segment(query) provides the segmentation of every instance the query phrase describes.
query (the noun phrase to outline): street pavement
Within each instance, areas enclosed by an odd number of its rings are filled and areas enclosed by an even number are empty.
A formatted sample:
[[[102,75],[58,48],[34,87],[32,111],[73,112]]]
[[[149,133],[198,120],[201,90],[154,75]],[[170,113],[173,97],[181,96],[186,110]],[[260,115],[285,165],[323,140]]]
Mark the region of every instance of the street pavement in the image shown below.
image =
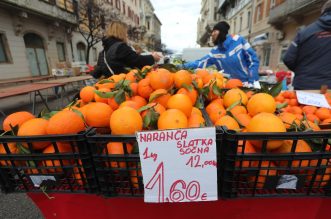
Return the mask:
[[[43,218],[43,217],[40,211],[34,204],[30,198],[24,193],[4,194],[0,192],[0,219],[25,219],[29,218],[36,219]],[[8,115],[14,112],[21,111],[27,111],[32,112],[32,103],[30,100],[30,95],[21,95],[4,99],[0,99],[0,111],[1,111]],[[41,93],[50,95],[47,102],[51,110],[56,110],[61,108],[61,102],[55,94],[54,90],[50,89],[46,91],[42,91]],[[68,87],[65,96],[70,100],[72,100],[78,91],[72,87]],[[36,114],[38,114],[45,108],[44,104],[40,100],[40,98],[37,98],[36,109]],[[0,125],[2,128],[2,124],[5,117],[0,114]],[[69,104],[68,99],[64,98],[65,101],[64,104]]]

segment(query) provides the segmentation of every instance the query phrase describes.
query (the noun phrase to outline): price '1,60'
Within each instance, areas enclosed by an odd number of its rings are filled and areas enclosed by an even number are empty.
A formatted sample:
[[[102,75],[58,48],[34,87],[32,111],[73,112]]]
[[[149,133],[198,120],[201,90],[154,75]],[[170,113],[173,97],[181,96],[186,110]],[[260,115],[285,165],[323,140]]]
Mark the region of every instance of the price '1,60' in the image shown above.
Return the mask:
[[[174,182],[172,184],[169,191],[169,196],[165,198],[164,183],[164,166],[163,162],[161,162],[156,169],[155,173],[154,174],[146,185],[145,188],[150,190],[155,189],[153,188],[158,189],[158,202],[180,202],[184,200],[185,199],[190,201],[194,201],[200,198],[201,202],[202,201],[207,199],[207,195],[208,194],[204,193],[201,194],[200,187],[200,183],[196,181],[192,181],[187,184],[185,181],[181,180],[177,180]]]

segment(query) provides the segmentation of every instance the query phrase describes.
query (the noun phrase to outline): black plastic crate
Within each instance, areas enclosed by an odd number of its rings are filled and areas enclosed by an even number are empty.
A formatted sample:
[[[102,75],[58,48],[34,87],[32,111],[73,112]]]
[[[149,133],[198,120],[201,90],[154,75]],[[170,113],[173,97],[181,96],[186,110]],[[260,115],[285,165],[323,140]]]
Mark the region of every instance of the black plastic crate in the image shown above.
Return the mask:
[[[219,175],[221,184],[220,187],[220,195],[224,198],[266,197],[324,196],[331,196],[331,150],[328,142],[331,137],[331,131],[313,132],[298,132],[276,133],[237,133],[224,129],[223,144],[221,148],[221,154]],[[277,151],[267,151],[267,144],[274,143],[282,143],[283,147]],[[313,151],[306,150],[307,146],[313,148]],[[253,147],[258,144],[262,148]],[[302,152],[298,152],[300,147]]]
[[[144,195],[142,177],[138,147],[135,135],[111,135],[110,130],[97,128],[90,132],[87,136],[88,141],[91,148],[93,161],[95,166],[96,174],[99,187],[99,192],[103,195],[110,197],[114,197],[119,196],[123,197],[128,196],[135,196],[139,197]]]
[[[100,191],[101,194],[110,197],[139,197],[143,196],[144,192],[143,178],[142,175],[137,141],[135,135],[111,135],[110,129],[102,129],[96,128],[88,134],[87,137],[91,149]],[[217,161],[220,157],[219,149],[222,143],[223,130],[219,128],[216,133]],[[111,146],[106,147],[109,144],[117,144],[117,147],[121,149],[118,154],[110,153]],[[210,122],[206,116],[205,118],[205,112],[202,111],[206,121],[206,126],[210,126]]]
[[[68,135],[31,136],[23,137],[4,135],[0,137],[1,150],[0,155],[0,182],[2,191],[7,193],[12,192],[40,192],[44,191],[49,192],[92,193],[97,191],[97,186],[93,163],[85,135],[88,131],[83,133]],[[48,142],[50,149],[49,153],[44,153],[33,149],[32,144],[38,142]]]

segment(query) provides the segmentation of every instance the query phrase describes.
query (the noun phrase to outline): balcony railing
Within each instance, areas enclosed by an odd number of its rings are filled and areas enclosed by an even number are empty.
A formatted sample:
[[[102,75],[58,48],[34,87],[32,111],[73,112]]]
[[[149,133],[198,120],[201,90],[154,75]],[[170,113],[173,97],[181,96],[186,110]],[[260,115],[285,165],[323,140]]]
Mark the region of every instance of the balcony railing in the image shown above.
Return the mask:
[[[5,4],[7,7],[11,7],[19,9],[24,9],[34,13],[37,14],[43,15],[55,19],[59,19],[69,23],[75,24],[77,23],[77,19],[76,12],[77,8],[75,4],[76,1],[72,0],[36,0],[30,1],[32,0],[1,0],[1,4]]]
[[[275,24],[283,22],[287,17],[288,16],[293,16],[303,14],[306,12],[311,11],[315,9],[320,8],[322,4],[325,1],[321,0],[286,0],[285,2],[279,5],[272,9],[271,9],[269,17],[269,23],[271,24]]]

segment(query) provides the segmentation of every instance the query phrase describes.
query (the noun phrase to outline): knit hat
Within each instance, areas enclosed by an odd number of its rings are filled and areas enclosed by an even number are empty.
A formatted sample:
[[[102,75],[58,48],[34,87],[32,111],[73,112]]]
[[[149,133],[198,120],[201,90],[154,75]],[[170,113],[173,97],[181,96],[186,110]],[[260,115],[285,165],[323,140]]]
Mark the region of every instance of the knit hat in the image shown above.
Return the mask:
[[[226,34],[227,34],[229,29],[230,29],[230,25],[226,22],[224,21],[222,21],[218,23],[213,27],[213,30],[218,30],[223,33]]]
[[[322,14],[324,14],[326,12],[330,12],[331,10],[331,0],[329,0],[322,6],[321,13]]]

